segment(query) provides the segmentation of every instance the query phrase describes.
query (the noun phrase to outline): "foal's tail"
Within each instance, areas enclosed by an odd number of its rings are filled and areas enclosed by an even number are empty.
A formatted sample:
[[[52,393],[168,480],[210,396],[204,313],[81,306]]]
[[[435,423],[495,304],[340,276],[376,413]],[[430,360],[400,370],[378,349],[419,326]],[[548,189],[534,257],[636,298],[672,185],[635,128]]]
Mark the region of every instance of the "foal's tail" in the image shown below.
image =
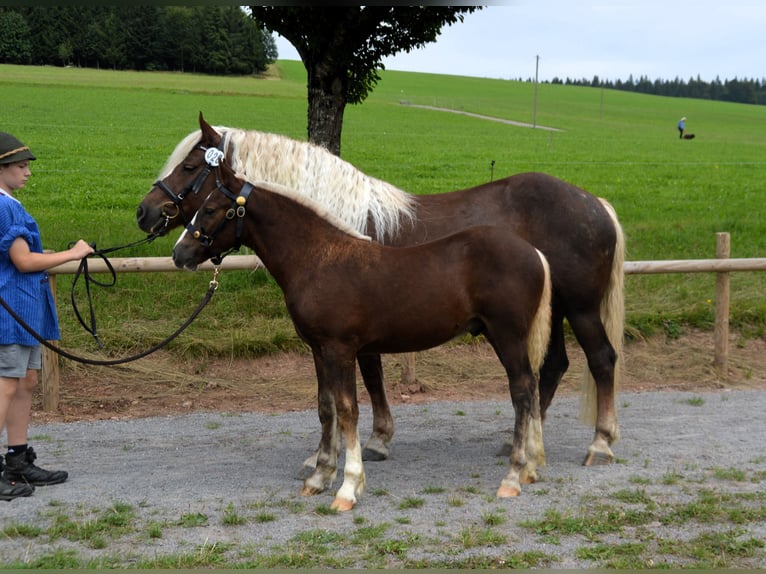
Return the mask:
[[[549,342],[551,327],[551,298],[552,288],[549,264],[543,253],[537,250],[538,255],[543,265],[544,271],[544,284],[541,298],[528,335],[527,344],[528,357],[533,371],[537,378],[539,375],[539,371],[546,354]]]
[[[624,302],[624,279],[625,241],[623,232],[615,211],[611,204],[603,198],[599,198],[612,220],[615,228],[616,237],[614,254],[609,283],[601,303],[601,316],[607,336],[616,354],[616,361],[614,367],[614,389],[615,397],[619,389],[621,360],[624,332],[625,307]],[[580,419],[585,423],[595,426],[597,413],[597,404],[596,385],[590,371],[586,368],[580,407]]]

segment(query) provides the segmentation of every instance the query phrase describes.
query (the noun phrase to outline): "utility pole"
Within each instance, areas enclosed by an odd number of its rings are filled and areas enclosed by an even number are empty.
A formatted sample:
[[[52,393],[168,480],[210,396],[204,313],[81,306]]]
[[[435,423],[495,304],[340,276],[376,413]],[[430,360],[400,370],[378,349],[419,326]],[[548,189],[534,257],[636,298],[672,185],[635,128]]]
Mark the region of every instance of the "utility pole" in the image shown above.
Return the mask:
[[[539,58],[540,59],[539,55],[536,55],[536,70],[535,75],[534,96],[534,100],[533,123],[533,128],[536,128],[537,103],[538,85]]]

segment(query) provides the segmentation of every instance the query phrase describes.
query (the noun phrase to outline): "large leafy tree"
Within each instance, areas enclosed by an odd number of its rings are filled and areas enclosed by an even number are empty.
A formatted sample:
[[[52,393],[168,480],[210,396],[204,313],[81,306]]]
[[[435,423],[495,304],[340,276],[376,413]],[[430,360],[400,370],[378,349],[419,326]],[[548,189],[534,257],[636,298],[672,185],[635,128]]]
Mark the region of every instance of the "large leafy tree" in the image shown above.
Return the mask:
[[[465,7],[317,6],[250,6],[251,14],[259,25],[284,37],[296,48],[307,70],[308,84],[308,139],[340,155],[342,124],[346,105],[361,103],[380,79],[378,71],[384,69],[382,59],[402,51],[408,52],[436,40],[443,26],[463,21],[464,14],[475,11],[481,7]]]
[[[265,33],[239,6],[94,6],[64,3],[58,6],[38,6],[0,7],[0,61],[41,65],[68,65],[143,70],[185,70],[202,73],[225,74],[256,74],[266,70],[277,56],[273,38]]]
[[[27,64],[31,58],[31,42],[30,31],[25,19],[20,15],[14,12],[8,12],[0,11],[0,62],[4,63],[21,64]]]

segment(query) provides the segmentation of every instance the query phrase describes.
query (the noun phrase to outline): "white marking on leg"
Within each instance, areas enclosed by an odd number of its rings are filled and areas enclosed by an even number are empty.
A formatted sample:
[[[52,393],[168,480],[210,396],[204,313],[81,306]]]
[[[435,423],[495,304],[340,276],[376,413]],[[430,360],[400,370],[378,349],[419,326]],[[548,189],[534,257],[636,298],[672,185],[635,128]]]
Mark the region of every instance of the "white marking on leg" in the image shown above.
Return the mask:
[[[350,510],[356,504],[357,496],[360,496],[364,490],[366,481],[361,454],[362,453],[357,431],[353,445],[347,445],[343,484],[337,493],[334,501],[332,507],[342,511]]]

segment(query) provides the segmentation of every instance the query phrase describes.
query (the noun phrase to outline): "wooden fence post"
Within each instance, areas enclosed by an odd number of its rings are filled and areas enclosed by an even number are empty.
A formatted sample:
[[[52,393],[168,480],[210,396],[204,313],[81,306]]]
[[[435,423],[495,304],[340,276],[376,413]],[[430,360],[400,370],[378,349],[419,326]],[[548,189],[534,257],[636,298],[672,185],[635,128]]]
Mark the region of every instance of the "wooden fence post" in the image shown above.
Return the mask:
[[[58,410],[59,402],[59,380],[60,376],[59,367],[59,358],[57,354],[43,345],[42,350],[41,384],[42,396],[42,407],[44,412],[54,412]],[[49,274],[49,282],[55,305],[56,291],[56,279],[54,274]],[[53,346],[58,344],[54,341],[49,341]]]
[[[727,379],[728,369],[729,310],[730,298],[730,272],[717,272],[716,277],[716,298],[714,338],[714,365],[717,377],[723,380]],[[716,234],[716,259],[728,259],[730,255],[730,233],[721,232]]]

